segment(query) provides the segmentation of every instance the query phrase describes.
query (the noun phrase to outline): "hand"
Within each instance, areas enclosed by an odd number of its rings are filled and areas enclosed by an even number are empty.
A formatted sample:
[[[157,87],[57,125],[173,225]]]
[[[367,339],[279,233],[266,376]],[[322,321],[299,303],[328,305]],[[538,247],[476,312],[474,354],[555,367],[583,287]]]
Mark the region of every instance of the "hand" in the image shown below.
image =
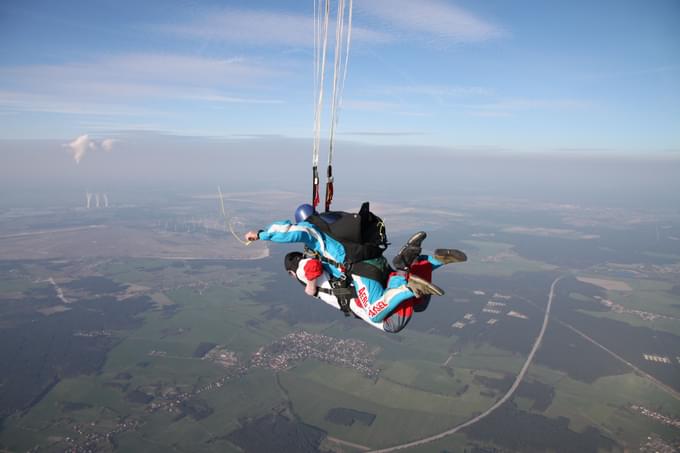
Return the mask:
[[[308,295],[313,297],[317,295],[317,287],[316,280],[311,280],[306,284],[305,289],[305,293]]]
[[[245,235],[244,237],[246,241],[255,241],[259,239],[257,231],[248,231]]]

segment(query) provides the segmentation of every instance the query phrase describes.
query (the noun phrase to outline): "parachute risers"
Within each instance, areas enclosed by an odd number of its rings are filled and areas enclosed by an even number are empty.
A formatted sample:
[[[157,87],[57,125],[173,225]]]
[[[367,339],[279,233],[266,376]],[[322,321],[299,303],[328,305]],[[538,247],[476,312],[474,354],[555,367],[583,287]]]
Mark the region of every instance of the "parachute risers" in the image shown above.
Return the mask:
[[[319,182],[318,167],[313,165],[313,182],[312,201],[312,205],[315,210],[320,202],[319,187]]]
[[[334,191],[333,182],[332,165],[329,165],[327,169],[327,182],[326,186],[325,207],[325,211],[328,212],[330,211],[330,206],[332,202],[333,198]]]

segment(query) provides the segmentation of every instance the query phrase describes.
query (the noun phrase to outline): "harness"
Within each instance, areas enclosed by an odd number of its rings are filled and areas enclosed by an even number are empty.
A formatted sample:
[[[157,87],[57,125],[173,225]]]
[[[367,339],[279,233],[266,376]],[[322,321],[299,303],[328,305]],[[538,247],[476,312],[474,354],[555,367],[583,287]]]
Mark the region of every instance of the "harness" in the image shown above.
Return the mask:
[[[354,286],[347,277],[343,278],[331,278],[330,281],[332,294],[336,297],[341,310],[347,318],[351,313],[350,306],[350,300],[357,297],[356,291]]]
[[[350,309],[350,300],[357,297],[356,289],[351,281],[344,275],[338,279],[332,276],[329,277],[330,289],[317,286],[315,297],[320,293],[331,295],[336,297],[341,310],[346,317],[350,316],[352,313]],[[305,286],[304,282],[298,278],[297,279],[301,285]]]

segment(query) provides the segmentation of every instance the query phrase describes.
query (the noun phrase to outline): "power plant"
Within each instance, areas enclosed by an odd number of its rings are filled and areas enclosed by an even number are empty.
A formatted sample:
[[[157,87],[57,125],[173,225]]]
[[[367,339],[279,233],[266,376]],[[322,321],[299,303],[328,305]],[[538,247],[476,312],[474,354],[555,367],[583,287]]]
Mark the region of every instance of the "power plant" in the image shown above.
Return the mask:
[[[87,191],[85,195],[86,195],[86,209],[89,209],[93,207],[92,204],[94,198],[94,208],[109,208],[109,201],[107,193],[94,193]]]

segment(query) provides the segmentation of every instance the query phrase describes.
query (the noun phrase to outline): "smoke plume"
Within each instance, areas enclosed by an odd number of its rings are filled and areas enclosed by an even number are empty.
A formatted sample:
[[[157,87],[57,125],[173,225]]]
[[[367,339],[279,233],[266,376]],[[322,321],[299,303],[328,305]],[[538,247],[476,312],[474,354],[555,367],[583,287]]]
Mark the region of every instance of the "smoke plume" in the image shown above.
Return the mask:
[[[113,139],[104,139],[99,142],[91,138],[86,134],[85,134],[78,137],[69,143],[63,145],[63,147],[68,148],[76,163],[79,164],[85,154],[89,151],[95,151],[102,150],[111,152],[117,140]]]

